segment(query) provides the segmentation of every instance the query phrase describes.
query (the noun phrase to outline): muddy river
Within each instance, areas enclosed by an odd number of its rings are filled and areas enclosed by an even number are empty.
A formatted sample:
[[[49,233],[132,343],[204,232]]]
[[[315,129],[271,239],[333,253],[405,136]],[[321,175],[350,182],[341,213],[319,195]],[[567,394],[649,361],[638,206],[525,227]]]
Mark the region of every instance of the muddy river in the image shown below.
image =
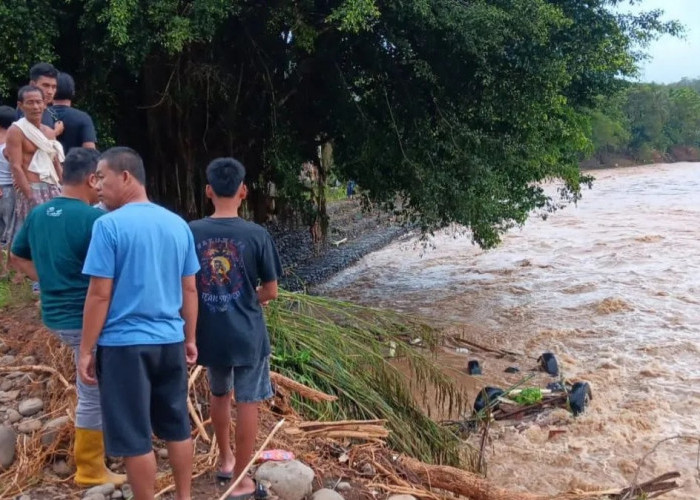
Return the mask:
[[[530,424],[498,423],[488,447],[488,477],[510,489],[552,494],[573,489],[595,490],[628,485],[641,461],[661,439],[679,435],[700,437],[700,164],[684,163],[592,172],[596,179],[593,190],[585,190],[583,200],[546,218],[533,218],[522,228],[511,230],[498,248],[486,252],[471,244],[469,235],[456,229],[439,232],[425,242],[412,237],[402,240],[368,256],[321,287],[322,293],[366,304],[413,312],[436,322],[458,324],[473,341],[524,353],[520,368],[527,369],[542,351],[554,351],[567,378],[591,382],[594,397],[587,411],[575,420],[562,410],[553,412]],[[645,480],[668,471],[680,471],[683,487],[663,498],[700,499],[698,441],[675,439],[662,443],[644,459],[638,479]],[[502,362],[481,357],[485,374],[480,378],[463,375],[463,367],[474,356],[444,348],[440,354],[442,364],[467,386],[514,382],[522,375],[504,375]]]

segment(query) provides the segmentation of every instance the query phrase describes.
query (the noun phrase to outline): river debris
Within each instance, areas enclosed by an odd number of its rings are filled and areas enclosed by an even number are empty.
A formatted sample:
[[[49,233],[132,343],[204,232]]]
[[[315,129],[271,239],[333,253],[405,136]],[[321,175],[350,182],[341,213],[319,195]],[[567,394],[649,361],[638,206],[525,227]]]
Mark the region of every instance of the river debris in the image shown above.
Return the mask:
[[[545,372],[554,377],[559,376],[559,369],[557,360],[554,354],[550,352],[545,352],[537,359],[540,369]]]

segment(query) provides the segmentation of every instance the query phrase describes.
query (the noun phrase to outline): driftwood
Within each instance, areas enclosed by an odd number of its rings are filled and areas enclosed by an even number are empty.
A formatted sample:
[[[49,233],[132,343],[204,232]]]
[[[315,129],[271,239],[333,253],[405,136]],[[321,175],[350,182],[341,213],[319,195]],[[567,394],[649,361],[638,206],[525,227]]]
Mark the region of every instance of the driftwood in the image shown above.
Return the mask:
[[[510,491],[496,486],[481,476],[459,469],[448,466],[428,465],[410,457],[400,456],[399,462],[405,469],[419,478],[423,484],[430,485],[430,489],[439,489],[468,497],[474,500],[577,500],[606,497],[616,500],[623,500],[641,495],[650,495],[645,498],[653,498],[669,492],[680,487],[675,480],[681,476],[678,472],[667,473],[635,486],[622,489],[614,489],[584,492],[578,491],[559,494],[552,496],[544,496],[527,493]]]
[[[270,371],[270,377],[272,382],[292,392],[294,392],[305,398],[315,402],[319,402],[328,401],[328,402],[337,400],[336,396],[329,395],[317,390],[313,389],[293,380],[278,373]]]
[[[17,366],[8,366],[0,367],[0,373],[17,372],[38,372],[50,374],[58,378],[58,379],[64,386],[66,390],[75,390],[74,386],[68,382],[66,378],[57,370],[51,367],[43,365],[21,365]]]
[[[400,465],[418,477],[424,485],[430,485],[431,489],[439,489],[449,491],[469,498],[473,500],[544,500],[551,497],[536,496],[528,493],[514,492],[496,486],[484,478],[475,474],[449,466],[430,465],[406,456],[400,456],[399,461]]]
[[[340,439],[345,438],[350,438],[371,441],[377,441],[386,438],[389,434],[389,430],[384,427],[385,420],[352,420],[348,421],[323,422],[325,421],[301,422],[296,426],[284,430],[288,435],[301,436],[304,438],[320,437]]]

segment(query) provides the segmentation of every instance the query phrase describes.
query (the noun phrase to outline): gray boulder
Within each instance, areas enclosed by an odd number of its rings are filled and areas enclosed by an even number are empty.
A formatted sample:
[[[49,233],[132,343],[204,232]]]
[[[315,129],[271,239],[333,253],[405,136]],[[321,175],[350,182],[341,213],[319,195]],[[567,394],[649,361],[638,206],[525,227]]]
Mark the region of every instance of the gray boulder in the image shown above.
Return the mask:
[[[267,462],[261,465],[257,470],[255,474],[255,479],[259,481],[268,481],[272,490],[281,500],[301,500],[312,492],[312,485],[314,478],[314,473],[312,469],[298,460],[281,462]]]
[[[0,471],[8,468],[14,462],[17,437],[15,431],[9,427],[0,427]]]

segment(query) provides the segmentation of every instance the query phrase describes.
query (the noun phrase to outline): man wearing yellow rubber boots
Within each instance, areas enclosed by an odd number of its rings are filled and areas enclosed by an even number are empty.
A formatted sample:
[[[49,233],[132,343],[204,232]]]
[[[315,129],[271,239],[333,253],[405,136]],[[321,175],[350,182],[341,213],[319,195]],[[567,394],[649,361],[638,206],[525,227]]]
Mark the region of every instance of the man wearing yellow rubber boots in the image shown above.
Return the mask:
[[[65,343],[77,354],[82,332],[83,309],[89,284],[89,277],[81,273],[91,238],[93,222],[106,212],[90,206],[98,201],[95,174],[99,153],[93,149],[75,148],[65,157],[64,170],[64,183],[62,195],[34,208],[29,214],[14,240],[11,250],[11,261],[16,268],[40,284],[42,315],[43,322]],[[74,451],[76,467],[75,482],[82,487],[109,483],[120,485],[125,482],[126,476],[113,473],[106,468],[102,428],[102,413],[98,387],[84,384],[77,376],[78,403],[75,418],[76,427]]]

